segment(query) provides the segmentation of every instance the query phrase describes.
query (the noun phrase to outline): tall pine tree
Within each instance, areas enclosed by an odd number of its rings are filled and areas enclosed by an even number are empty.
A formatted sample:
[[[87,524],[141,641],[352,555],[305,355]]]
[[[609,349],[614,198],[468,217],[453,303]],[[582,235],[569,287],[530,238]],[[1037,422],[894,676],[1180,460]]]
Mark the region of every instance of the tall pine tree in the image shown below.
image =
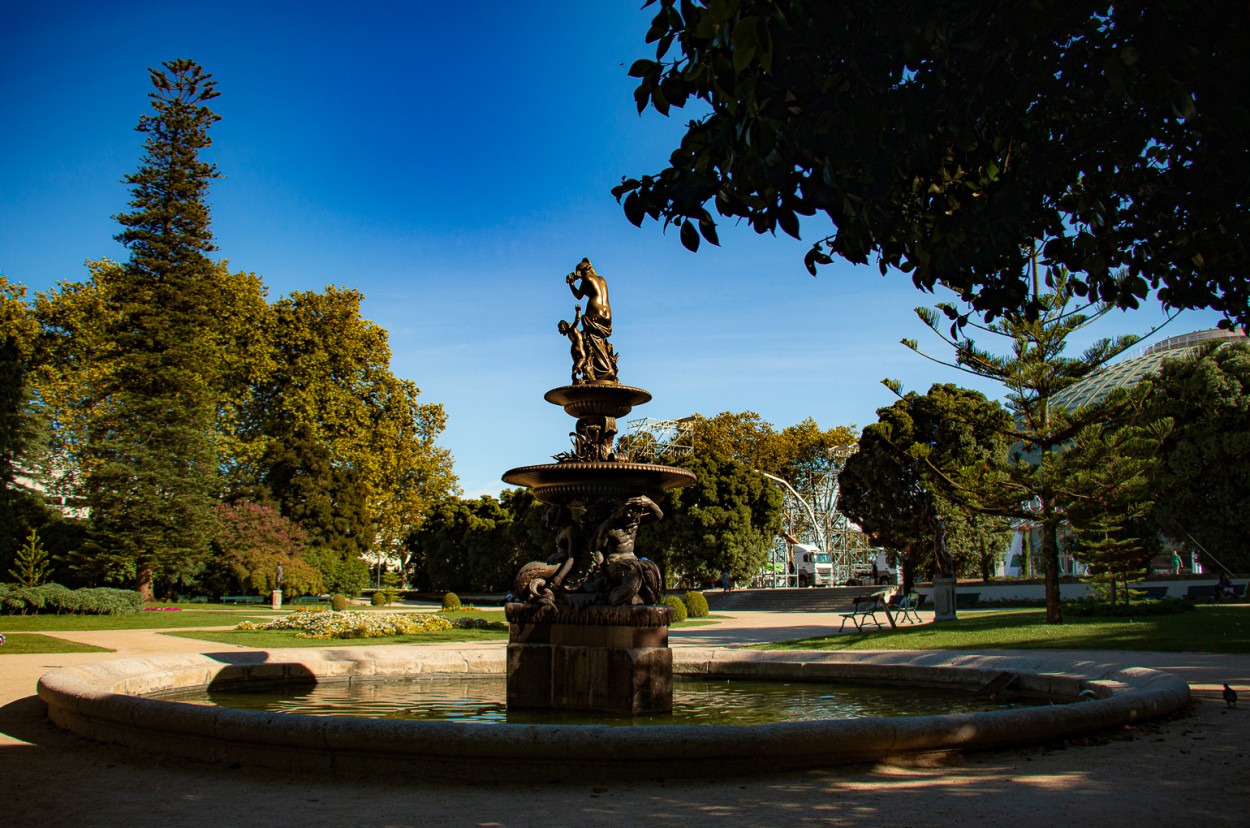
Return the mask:
[[[150,70],[152,114],[142,116],[136,129],[147,137],[140,169],[124,179],[132,187],[131,212],[115,216],[124,229],[116,237],[132,254],[123,267],[108,324],[115,349],[89,439],[91,457],[85,487],[100,553],[114,560],[118,571],[134,576],[138,590],[151,599],[156,582],[169,588],[195,574],[208,554],[218,470],[214,433],[220,363],[214,296],[214,266],[205,254],[215,249],[206,197],[210,181],[219,176],[215,165],[202,160],[199,153],[211,145],[207,129],[220,118],[205,105],[219,94],[211,77],[191,60],[179,59]]]
[[[902,343],[934,361],[1001,384],[1006,390],[1006,407],[1013,416],[1003,434],[1013,445],[1007,464],[976,464],[960,469],[940,469],[930,463],[930,471],[947,486],[946,495],[974,511],[1034,522],[1041,527],[1040,557],[1045,581],[1047,623],[1061,624],[1059,531],[1076,496],[1061,486],[1078,454],[1067,460],[1073,439],[1089,425],[1113,421],[1128,405],[1127,399],[1116,395],[1073,410],[1055,403],[1056,395],[1092,374],[1139,341],[1136,335],[1097,340],[1078,357],[1064,356],[1069,338],[1111,311],[1109,305],[1092,303],[1076,307],[1076,287],[1062,268],[1047,269],[1044,291],[1034,252],[1034,304],[1041,309],[1036,318],[1012,317],[981,323],[963,317],[964,327],[952,323],[949,337],[943,330],[943,319],[961,319],[957,310],[949,304],[937,305],[939,311],[917,307],[917,315],[956,352],[953,364],[922,353],[916,341],[905,338]],[[978,347],[972,336],[984,333],[1007,343],[1011,354],[1001,355]],[[1083,490],[1081,498],[1093,497]]]

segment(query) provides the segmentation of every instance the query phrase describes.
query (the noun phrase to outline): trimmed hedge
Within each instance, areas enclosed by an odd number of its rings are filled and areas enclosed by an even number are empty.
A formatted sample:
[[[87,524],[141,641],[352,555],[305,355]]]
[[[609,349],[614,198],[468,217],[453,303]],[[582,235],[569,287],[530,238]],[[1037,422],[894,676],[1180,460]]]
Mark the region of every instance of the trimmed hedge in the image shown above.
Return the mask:
[[[673,613],[673,623],[685,621],[688,615],[686,606],[680,597],[673,595],[669,595],[664,600],[664,604],[672,609]]]
[[[462,607],[462,602],[456,593],[452,592],[448,592],[443,595],[442,606],[443,611],[459,611]]]
[[[702,618],[709,616],[709,606],[706,598],[700,591],[694,590],[690,590],[685,595],[683,599],[690,618]]]
[[[72,590],[58,584],[46,584],[35,587],[22,587],[0,584],[0,614],[66,614],[131,615],[141,612],[144,604],[142,596],[136,591],[110,588],[87,588]]]

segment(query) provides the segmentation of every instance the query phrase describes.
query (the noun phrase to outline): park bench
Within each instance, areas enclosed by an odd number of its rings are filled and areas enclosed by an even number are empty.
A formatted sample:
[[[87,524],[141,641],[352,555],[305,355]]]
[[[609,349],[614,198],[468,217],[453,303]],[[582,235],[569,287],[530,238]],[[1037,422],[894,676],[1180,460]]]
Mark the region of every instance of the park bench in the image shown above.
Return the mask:
[[[897,618],[916,623],[920,623],[921,619],[917,612],[923,603],[924,598],[920,593],[912,592],[898,597],[893,606]]]
[[[328,599],[324,599],[318,596],[310,595],[305,595],[293,599],[291,603],[298,604],[309,604],[328,603]]]
[[[221,601],[222,604],[261,604],[266,600],[260,596],[245,596],[237,595],[235,596],[222,596]]]
[[[842,623],[838,631],[842,632],[848,620],[852,622],[858,630],[862,631],[864,624],[870,620],[880,628],[882,623],[876,618],[876,612],[883,609],[884,592],[876,592],[853,597],[852,611],[842,614]]]

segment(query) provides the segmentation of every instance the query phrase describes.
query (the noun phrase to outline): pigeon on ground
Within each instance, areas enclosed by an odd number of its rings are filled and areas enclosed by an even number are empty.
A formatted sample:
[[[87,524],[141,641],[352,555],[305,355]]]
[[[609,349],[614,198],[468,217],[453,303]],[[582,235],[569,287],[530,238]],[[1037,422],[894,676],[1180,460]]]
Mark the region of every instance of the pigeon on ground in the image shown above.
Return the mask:
[[[1226,683],[1223,686],[1223,697],[1229,707],[1232,708],[1236,707],[1237,701],[1237,692]]]

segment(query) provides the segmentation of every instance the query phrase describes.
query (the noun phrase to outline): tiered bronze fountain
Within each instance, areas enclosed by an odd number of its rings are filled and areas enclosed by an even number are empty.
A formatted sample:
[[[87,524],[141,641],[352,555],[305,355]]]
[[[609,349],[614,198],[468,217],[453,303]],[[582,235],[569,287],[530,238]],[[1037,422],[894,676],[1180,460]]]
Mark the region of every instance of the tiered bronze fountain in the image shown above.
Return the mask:
[[[560,321],[557,330],[571,341],[572,384],[548,391],[544,397],[576,419],[572,450],[555,455],[553,463],[515,468],[502,475],[505,483],[532,488],[537,499],[549,505],[544,516],[555,537],[548,558],[525,564],[516,577],[513,601],[505,607],[510,629],[507,657],[507,703],[510,708],[581,710],[633,715],[672,711],[671,654],[667,643],[672,610],[662,605],[664,586],[658,566],[635,552],[636,532],[644,519],[664,517],[657,503],[665,490],[692,484],[696,476],[685,469],[626,460],[614,452],[618,418],[651,399],[650,392],[618,382],[617,357],[610,342],[612,319],[607,284],[586,258],[565,278],[575,298],[586,302],[585,313],[577,304],[572,322]]]

